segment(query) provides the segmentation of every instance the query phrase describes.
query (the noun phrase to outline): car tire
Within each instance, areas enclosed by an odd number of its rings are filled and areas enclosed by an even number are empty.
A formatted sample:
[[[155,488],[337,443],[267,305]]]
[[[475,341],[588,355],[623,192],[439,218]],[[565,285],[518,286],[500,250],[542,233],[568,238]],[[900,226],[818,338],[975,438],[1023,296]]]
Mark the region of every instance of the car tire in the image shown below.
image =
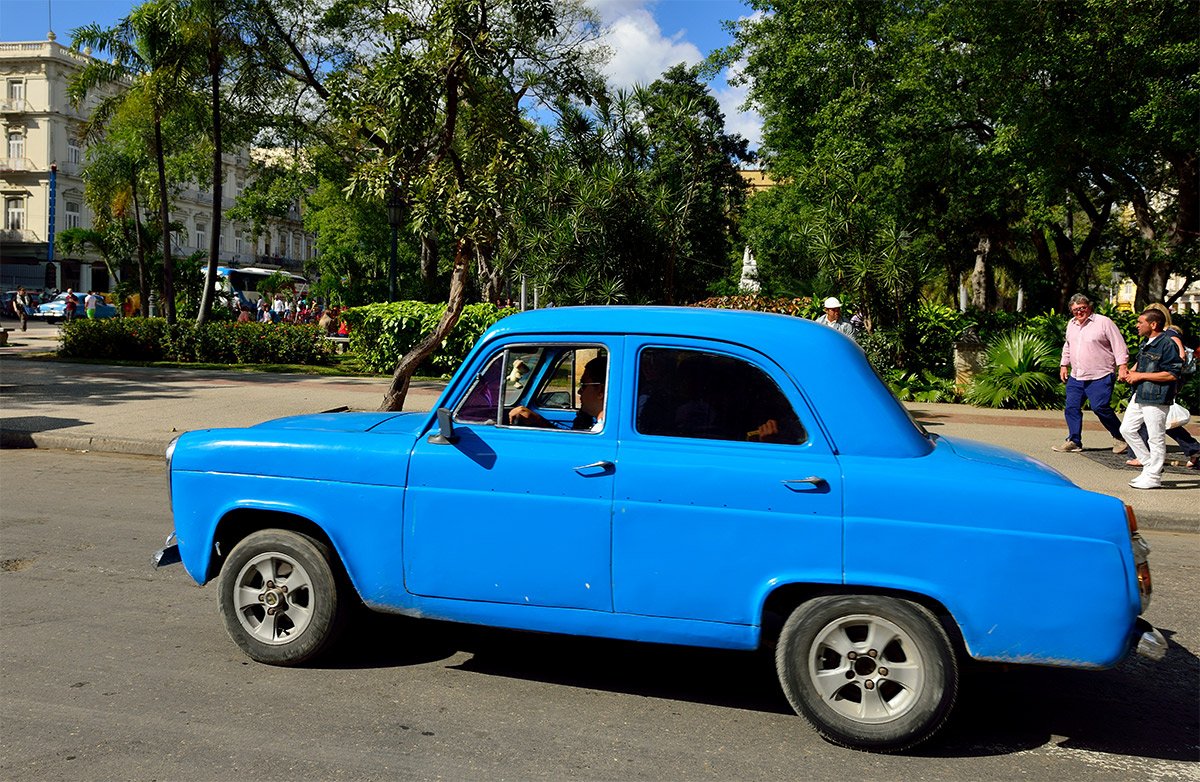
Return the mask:
[[[911,601],[875,595],[841,595],[816,598],[797,607],[784,624],[776,650],[777,674],[791,706],[830,742],[851,748],[890,752],[905,750],[928,739],[943,726],[955,702],[959,681],[957,655],[947,632],[931,611]]]
[[[334,566],[330,548],[322,542],[301,533],[268,528],[249,535],[233,548],[223,565],[218,581],[220,611],[230,637],[248,656],[258,662],[282,666],[298,665],[313,660],[329,648],[339,635],[346,611],[343,585]]]

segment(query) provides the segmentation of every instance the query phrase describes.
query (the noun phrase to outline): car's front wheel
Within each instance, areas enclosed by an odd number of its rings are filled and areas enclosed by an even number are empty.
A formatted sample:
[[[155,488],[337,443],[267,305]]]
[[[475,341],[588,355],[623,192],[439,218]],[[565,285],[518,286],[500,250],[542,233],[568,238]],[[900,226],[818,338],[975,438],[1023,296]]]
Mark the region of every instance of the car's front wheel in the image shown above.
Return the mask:
[[[844,746],[880,751],[900,751],[928,739],[945,723],[957,696],[958,670],[956,653],[947,632],[929,610],[911,601],[874,595],[841,595],[816,598],[797,607],[784,625],[776,652],[777,673],[790,704],[826,738]]]
[[[297,665],[317,657],[333,643],[341,627],[345,601],[329,548],[324,543],[301,533],[268,528],[249,535],[233,548],[223,566],[218,581],[220,609],[229,636],[255,661],[276,665]]]

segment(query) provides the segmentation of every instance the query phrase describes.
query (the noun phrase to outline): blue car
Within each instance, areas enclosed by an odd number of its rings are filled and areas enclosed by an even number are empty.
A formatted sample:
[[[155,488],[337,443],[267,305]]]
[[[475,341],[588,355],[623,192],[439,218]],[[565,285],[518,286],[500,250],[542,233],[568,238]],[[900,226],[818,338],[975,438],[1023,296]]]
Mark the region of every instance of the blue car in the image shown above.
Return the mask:
[[[65,319],[67,292],[62,292],[50,301],[39,305],[30,316],[43,319],[48,323],[53,324]],[[104,301],[102,296],[101,302],[96,305],[96,319],[112,318],[117,316],[117,307]],[[86,293],[74,293],[76,303],[75,318],[86,318],[85,303]]]
[[[356,602],[382,612],[525,630],[731,649],[774,648],[780,685],[794,709],[833,743],[875,750],[900,750],[927,739],[943,725],[957,696],[960,666],[967,660],[1088,668],[1112,667],[1134,650],[1158,660],[1166,650],[1164,637],[1140,618],[1150,599],[1150,570],[1132,509],[1113,497],[1085,491],[1039,461],[1004,449],[924,432],[880,381],[854,342],[828,327],[786,316],[700,309],[615,307],[541,309],[504,318],[482,336],[431,412],[332,413],[285,418],[246,428],[185,432],[167,451],[174,531],[155,561],[179,561],[199,585],[216,579],[219,609],[232,640],[255,661],[279,665],[304,664],[328,650]]]

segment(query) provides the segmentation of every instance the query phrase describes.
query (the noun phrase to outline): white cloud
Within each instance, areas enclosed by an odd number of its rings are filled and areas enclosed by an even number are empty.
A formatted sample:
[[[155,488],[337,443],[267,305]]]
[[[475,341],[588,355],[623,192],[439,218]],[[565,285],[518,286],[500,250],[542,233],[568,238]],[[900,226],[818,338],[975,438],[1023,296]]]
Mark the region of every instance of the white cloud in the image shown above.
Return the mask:
[[[666,37],[653,16],[642,4],[619,0],[603,4],[608,8],[598,9],[604,18],[619,6],[621,14],[607,21],[601,43],[611,49],[612,55],[605,67],[605,73],[612,86],[629,87],[636,83],[648,84],[656,79],[667,69],[681,62],[692,65],[703,61],[703,55],[695,45],[683,39],[684,31]]]
[[[590,4],[600,16],[605,32],[599,43],[609,48],[611,56],[604,69],[608,82],[615,87],[629,87],[636,83],[648,84],[659,78],[664,71],[681,62],[691,66],[703,61],[704,56],[699,48],[687,39],[686,29],[665,33],[651,11],[655,4],[654,0],[591,0]],[[724,75],[716,77],[711,87],[725,115],[727,131],[741,134],[749,141],[751,149],[757,149],[761,142],[762,118],[755,112],[745,112],[740,108],[746,99],[748,87],[728,85]],[[744,64],[739,62],[732,70],[738,72]]]

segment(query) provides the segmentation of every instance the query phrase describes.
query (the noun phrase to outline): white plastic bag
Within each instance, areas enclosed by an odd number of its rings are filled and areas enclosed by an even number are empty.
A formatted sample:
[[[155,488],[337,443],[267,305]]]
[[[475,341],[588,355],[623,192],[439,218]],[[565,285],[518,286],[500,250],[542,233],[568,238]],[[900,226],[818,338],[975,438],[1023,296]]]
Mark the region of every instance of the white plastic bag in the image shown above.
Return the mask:
[[[1166,428],[1169,429],[1185,426],[1190,420],[1191,415],[1187,409],[1177,402],[1175,402],[1170,407],[1167,414],[1166,423]]]

